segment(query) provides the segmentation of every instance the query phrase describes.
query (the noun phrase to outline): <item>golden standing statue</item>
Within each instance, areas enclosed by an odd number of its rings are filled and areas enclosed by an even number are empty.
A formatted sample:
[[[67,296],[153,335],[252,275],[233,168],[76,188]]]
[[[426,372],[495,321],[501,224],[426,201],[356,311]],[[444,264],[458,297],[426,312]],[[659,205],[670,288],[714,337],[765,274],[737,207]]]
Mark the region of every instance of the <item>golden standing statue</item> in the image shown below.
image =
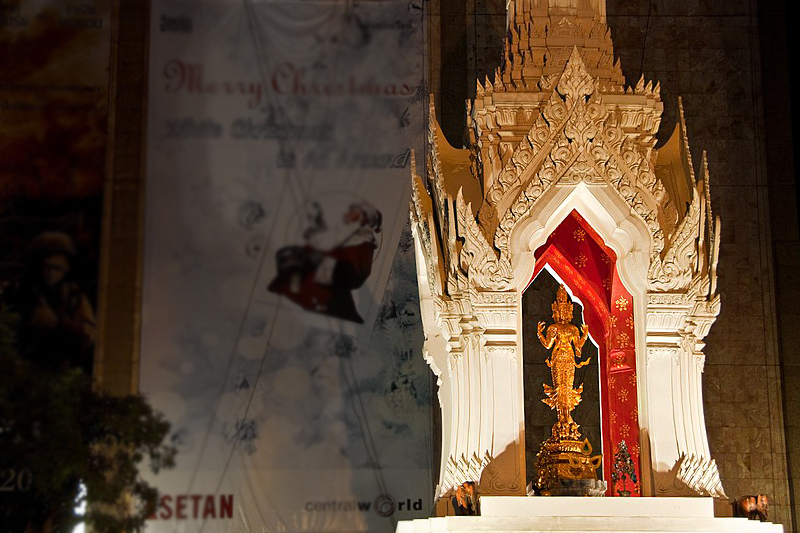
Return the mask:
[[[580,363],[575,362],[580,356],[581,350],[588,336],[588,326],[584,324],[581,329],[571,324],[573,313],[573,305],[570,301],[563,284],[558,290],[556,300],[552,305],[554,323],[545,329],[545,323],[539,321],[537,331],[538,338],[546,349],[553,348],[552,354],[546,359],[546,363],[551,369],[553,387],[544,384],[544,390],[547,397],[541,401],[557,411],[558,419],[552,430],[553,437],[559,440],[577,440],[580,436],[577,425],[570,414],[580,402],[583,389],[583,383],[577,388],[573,388],[574,383],[575,369],[588,365],[592,358]]]
[[[588,365],[591,359],[578,363],[582,349],[588,337],[588,327],[584,324],[579,328],[572,324],[573,306],[563,285],[558,288],[556,300],[552,305],[554,323],[546,328],[544,321],[538,324],[537,335],[543,346],[553,351],[545,361],[551,370],[553,385],[544,384],[544,391],[547,397],[541,401],[557,411],[557,421],[552,428],[551,437],[544,441],[537,456],[537,479],[533,482],[539,494],[580,495],[600,495],[606,491],[605,483],[596,479],[596,471],[602,460],[600,455],[592,456],[592,446],[587,439],[580,440],[579,426],[573,419],[571,413],[580,402],[584,385],[574,388],[575,369]]]

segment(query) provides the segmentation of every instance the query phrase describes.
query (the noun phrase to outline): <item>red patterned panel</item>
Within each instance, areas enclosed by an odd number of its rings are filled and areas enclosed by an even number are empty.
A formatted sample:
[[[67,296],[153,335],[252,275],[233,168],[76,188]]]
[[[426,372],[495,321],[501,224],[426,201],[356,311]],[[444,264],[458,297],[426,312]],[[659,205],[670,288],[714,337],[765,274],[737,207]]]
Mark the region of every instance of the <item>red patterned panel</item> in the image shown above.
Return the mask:
[[[639,460],[640,455],[635,350],[635,332],[633,310],[633,298],[621,282],[615,270],[612,288],[612,303],[610,309],[610,330],[608,350],[611,355],[609,359],[609,386],[611,413],[615,418],[609,422],[611,430],[611,441],[615,453],[620,442],[625,441],[634,461],[638,480],[641,480]],[[635,485],[628,480],[627,487],[614,487],[631,491],[632,495],[641,495],[640,482]]]

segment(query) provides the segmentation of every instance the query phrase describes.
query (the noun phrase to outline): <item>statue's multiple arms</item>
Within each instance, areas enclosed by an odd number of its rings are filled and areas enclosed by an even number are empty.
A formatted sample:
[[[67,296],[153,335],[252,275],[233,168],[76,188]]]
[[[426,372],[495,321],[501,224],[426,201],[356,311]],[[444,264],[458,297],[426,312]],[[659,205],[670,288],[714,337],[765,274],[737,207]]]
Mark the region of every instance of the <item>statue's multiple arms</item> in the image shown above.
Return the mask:
[[[545,328],[545,322],[542,321],[538,323],[537,330],[537,335],[539,339],[542,344],[546,349],[550,349],[553,345],[555,340],[555,330],[548,328],[546,335],[543,335]]]
[[[581,329],[581,335],[578,337],[576,336],[573,341],[576,349],[576,354],[580,355],[582,348],[588,337],[589,330],[588,325],[584,324]]]
[[[574,345],[576,349],[576,358],[580,358],[583,345],[584,345],[588,337],[589,330],[588,325],[584,324],[581,328],[581,333],[580,337],[575,337],[573,341]],[[589,364],[591,357],[585,361],[580,363],[576,363],[576,368],[580,368]]]
[[[555,333],[554,328],[548,328],[546,335],[542,335],[545,329],[545,322],[538,322],[537,329],[537,335],[539,339],[542,344],[546,349],[550,349],[553,345],[555,340]],[[545,361],[548,367],[552,367],[552,361],[549,354]]]

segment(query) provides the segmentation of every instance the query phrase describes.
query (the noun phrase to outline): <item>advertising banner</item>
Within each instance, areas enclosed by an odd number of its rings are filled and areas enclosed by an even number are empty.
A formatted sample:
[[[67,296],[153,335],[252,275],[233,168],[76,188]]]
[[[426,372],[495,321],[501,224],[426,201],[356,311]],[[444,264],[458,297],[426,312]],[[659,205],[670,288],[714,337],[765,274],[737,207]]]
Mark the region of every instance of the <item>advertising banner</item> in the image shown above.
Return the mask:
[[[170,419],[179,453],[177,468],[150,478],[162,493],[159,509],[152,516],[147,531],[394,531],[398,519],[428,516],[432,502],[431,376],[422,358],[412,240],[407,224],[412,150],[422,154],[427,92],[424,78],[422,9],[413,2],[262,2],[153,0],[151,23],[144,288],[140,381],[142,393]]]

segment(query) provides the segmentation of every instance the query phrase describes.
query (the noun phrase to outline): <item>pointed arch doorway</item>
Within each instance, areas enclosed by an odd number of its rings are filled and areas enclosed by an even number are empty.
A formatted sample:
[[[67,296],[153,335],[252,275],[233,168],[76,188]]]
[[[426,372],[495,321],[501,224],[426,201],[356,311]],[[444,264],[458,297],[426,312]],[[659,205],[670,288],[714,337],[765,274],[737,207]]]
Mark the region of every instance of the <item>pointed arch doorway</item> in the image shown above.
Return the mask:
[[[619,495],[619,490],[628,490],[632,496],[641,496],[641,480],[635,340],[634,298],[622,283],[618,272],[616,255],[578,211],[572,210],[534,253],[535,268],[523,295],[525,434],[525,452],[529,481],[531,467],[541,442],[548,435],[555,418],[540,401],[543,396],[540,380],[545,352],[535,335],[537,321],[553,322],[549,316],[550,302],[555,299],[555,289],[550,295],[546,289],[563,282],[575,303],[574,323],[584,321],[588,326],[593,346],[585,345],[581,360],[591,355],[595,362],[576,374],[575,387],[584,382],[583,401],[574,414],[583,436],[588,437],[597,454],[602,450],[603,462],[601,477],[608,482],[608,496]],[[623,440],[626,444],[634,462],[639,483],[616,488],[612,480],[613,458]],[[544,382],[549,383],[549,370]]]

